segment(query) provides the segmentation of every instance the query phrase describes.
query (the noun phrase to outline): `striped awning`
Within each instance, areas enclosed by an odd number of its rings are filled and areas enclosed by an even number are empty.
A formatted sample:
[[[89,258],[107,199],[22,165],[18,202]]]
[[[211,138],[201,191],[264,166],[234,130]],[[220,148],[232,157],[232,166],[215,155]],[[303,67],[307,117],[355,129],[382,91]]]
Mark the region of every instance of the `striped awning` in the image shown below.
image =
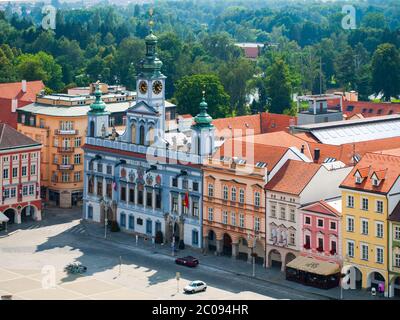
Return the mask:
[[[340,268],[338,264],[325,261],[319,260],[309,257],[299,256],[287,264],[286,268],[287,267],[315,274],[327,276],[336,274],[340,272]]]

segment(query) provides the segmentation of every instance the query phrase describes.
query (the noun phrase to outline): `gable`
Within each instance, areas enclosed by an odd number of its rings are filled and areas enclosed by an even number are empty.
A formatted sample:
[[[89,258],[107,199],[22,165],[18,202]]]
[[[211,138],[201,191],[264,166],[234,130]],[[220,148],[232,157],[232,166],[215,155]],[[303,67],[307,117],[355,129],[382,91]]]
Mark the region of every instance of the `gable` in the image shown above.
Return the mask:
[[[128,113],[146,114],[151,115],[158,115],[158,113],[153,107],[149,105],[145,102],[143,101],[141,101],[136,104],[128,109],[127,112]]]

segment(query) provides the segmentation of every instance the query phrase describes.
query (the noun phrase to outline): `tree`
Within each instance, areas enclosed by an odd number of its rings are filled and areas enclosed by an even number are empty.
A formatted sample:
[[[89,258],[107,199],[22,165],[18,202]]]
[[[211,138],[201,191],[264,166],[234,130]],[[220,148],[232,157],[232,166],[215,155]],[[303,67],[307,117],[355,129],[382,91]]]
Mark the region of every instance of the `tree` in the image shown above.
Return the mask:
[[[341,85],[345,87],[346,90],[354,89],[356,74],[356,59],[355,61],[356,55],[351,46],[347,46],[344,52],[340,54],[336,62],[337,77]]]
[[[290,77],[288,67],[282,59],[277,59],[273,65],[269,69],[267,73],[269,74],[267,81],[267,91],[271,101],[269,102],[271,103],[269,111],[273,113],[277,113],[282,114],[285,109],[291,108],[292,103],[291,96],[291,88]]]
[[[391,97],[399,96],[400,92],[400,54],[394,45],[386,43],[379,46],[375,52],[372,59],[372,89],[376,95],[377,94],[382,93],[385,101],[391,101]]]
[[[221,118],[226,117],[229,113],[229,96],[225,91],[223,86],[219,79],[216,75],[208,74],[185,76],[177,82],[176,86],[175,97],[177,101],[178,109],[178,114],[191,114],[193,117],[199,113],[199,107],[202,97],[202,91],[205,90],[206,94],[206,99],[209,107],[207,112],[214,118]]]

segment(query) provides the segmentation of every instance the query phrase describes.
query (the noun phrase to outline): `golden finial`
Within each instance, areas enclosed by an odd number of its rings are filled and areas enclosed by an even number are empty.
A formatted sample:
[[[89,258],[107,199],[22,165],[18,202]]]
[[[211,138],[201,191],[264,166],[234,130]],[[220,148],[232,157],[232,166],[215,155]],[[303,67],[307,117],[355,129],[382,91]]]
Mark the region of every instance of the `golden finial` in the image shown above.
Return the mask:
[[[206,89],[206,85],[203,85],[203,90],[202,93],[204,99],[205,97]]]
[[[154,24],[153,16],[154,14],[154,9],[152,8],[150,8],[149,12],[150,18],[149,25],[151,29],[153,28]]]

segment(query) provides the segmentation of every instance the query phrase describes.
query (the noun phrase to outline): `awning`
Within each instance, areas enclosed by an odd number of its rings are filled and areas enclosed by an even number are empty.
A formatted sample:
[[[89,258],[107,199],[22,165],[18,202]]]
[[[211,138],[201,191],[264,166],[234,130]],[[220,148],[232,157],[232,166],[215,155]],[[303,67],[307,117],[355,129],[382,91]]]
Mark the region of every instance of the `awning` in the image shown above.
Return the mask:
[[[322,275],[326,276],[335,274],[340,273],[340,268],[338,264],[325,261],[318,260],[310,257],[305,257],[301,256],[296,258],[287,264],[286,267],[288,267],[299,270],[315,274]]]
[[[0,223],[4,222],[8,222],[9,220],[9,218],[2,213],[0,211]]]

